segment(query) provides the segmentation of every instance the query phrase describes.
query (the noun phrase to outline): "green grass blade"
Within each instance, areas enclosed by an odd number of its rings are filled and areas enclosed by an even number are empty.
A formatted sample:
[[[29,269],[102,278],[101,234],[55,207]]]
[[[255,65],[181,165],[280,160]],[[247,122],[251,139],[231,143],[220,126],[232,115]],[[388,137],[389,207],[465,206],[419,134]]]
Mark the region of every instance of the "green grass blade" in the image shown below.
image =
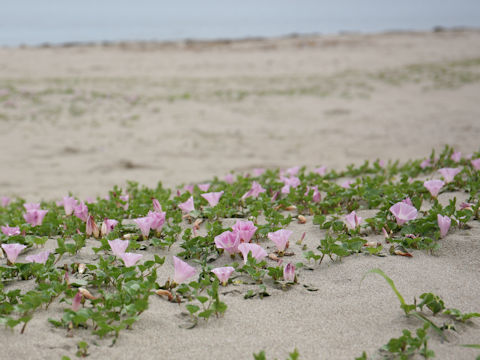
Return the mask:
[[[402,310],[403,308],[405,312],[405,307],[407,307],[407,305],[403,297],[396,287],[392,279],[385,274],[382,270],[378,268],[374,268],[367,272],[362,279],[362,282],[366,276],[370,273],[375,273],[383,277],[387,282],[395,293],[401,304]]]

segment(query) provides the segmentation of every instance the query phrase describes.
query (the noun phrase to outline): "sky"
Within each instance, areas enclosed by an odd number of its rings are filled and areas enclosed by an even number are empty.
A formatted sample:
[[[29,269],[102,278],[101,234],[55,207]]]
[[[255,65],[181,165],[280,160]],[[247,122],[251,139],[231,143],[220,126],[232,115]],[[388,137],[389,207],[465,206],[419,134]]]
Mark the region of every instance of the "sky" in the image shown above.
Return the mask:
[[[480,27],[480,0],[395,0],[244,0],[240,1],[218,0],[178,0],[174,1],[148,0],[2,0],[0,15],[0,45],[10,45],[71,42],[80,41],[159,40],[235,38],[253,36],[278,36],[293,33],[337,33],[343,31],[374,32],[390,30],[426,30],[436,26],[454,27],[459,26]]]

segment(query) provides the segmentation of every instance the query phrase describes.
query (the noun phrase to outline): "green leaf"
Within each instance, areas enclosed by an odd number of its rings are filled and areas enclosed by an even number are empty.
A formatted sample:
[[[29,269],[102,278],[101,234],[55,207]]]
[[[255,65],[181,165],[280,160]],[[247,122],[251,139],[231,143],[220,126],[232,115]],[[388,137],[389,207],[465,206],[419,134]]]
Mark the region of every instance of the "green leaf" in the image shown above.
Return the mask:
[[[193,315],[195,313],[200,310],[200,307],[192,304],[187,304],[186,307],[189,312],[189,313]]]

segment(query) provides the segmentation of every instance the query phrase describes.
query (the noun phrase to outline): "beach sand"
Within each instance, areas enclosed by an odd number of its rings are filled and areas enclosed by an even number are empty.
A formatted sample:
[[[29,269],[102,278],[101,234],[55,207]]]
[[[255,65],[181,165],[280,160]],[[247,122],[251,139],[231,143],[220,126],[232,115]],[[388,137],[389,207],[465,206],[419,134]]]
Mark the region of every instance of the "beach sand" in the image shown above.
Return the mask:
[[[0,49],[0,195],[20,196],[30,200],[59,199],[70,192],[82,198],[106,194],[115,184],[123,185],[129,179],[152,187],[159,181],[170,187],[226,175],[229,171],[244,172],[257,167],[284,168],[295,165],[322,166],[338,169],[376,159],[404,161],[429,156],[431,149],[441,150],[446,143],[465,154],[479,149],[480,121],[480,30],[391,33],[368,35],[352,34],[209,42],[148,43]],[[284,359],[296,346],[302,359],[352,359],[364,350],[370,354],[406,329],[420,328],[418,320],[405,317],[392,290],[380,276],[370,275],[360,282],[367,271],[378,266],[390,276],[408,302],[425,291],[441,295],[448,306],[465,311],[480,311],[480,224],[472,221],[470,229],[454,231],[441,241],[441,249],[433,255],[415,250],[413,258],[354,255],[337,262],[325,262],[300,272],[300,282],[319,290],[313,292],[298,284],[288,291],[270,288],[271,297],[244,300],[242,294],[226,294],[224,300],[229,305],[225,316],[189,330],[179,327],[182,308],[159,298],[151,298],[150,307],[130,331],[123,331],[113,348],[109,339],[96,341],[89,331],[75,330],[75,337],[67,339],[65,329],[56,329],[47,322],[48,317],[59,317],[66,304],[57,304],[35,315],[24,335],[1,329],[0,346],[4,358],[33,359],[56,359],[64,355],[75,358],[76,343],[83,339],[90,343],[90,359],[252,359],[252,353],[265,350],[269,359]],[[439,359],[473,359],[480,351],[463,348],[457,344],[480,343],[479,320],[474,325],[457,327],[458,332],[449,331],[449,342],[443,342],[431,332],[431,345]],[[313,248],[323,234],[309,217],[305,225],[291,224],[296,240],[306,231],[306,243]],[[160,281],[172,275],[171,255],[179,248],[156,251],[168,259],[159,272]],[[294,247],[294,260],[305,262],[300,247]],[[85,260],[93,256],[85,249]]]

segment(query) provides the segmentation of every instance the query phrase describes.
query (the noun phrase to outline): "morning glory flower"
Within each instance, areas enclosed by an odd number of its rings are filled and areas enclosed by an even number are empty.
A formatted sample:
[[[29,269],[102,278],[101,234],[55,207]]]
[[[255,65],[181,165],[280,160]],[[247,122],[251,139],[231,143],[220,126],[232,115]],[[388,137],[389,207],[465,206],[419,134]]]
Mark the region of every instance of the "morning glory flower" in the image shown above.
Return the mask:
[[[182,211],[183,213],[187,214],[195,210],[194,205],[194,200],[192,195],[188,200],[183,203],[178,204],[178,206]]]
[[[234,176],[230,173],[226,175],[225,174],[224,180],[226,183],[231,184],[234,182]]]
[[[87,218],[86,225],[86,233],[88,236],[92,236],[92,235],[96,238],[98,238],[100,235],[100,231],[96,223],[95,223],[93,215],[91,215]]]
[[[6,254],[7,258],[8,259],[10,263],[14,264],[18,256],[22,250],[26,248],[26,246],[21,244],[15,243],[11,244],[2,244],[1,246]]]
[[[457,151],[453,152],[451,156],[451,160],[452,160],[457,163],[460,162],[461,158],[462,155],[460,151]]]
[[[224,287],[225,285],[226,287],[229,278],[234,271],[235,270],[234,268],[230,266],[225,266],[227,267],[220,267],[212,269],[212,271],[217,277]]]
[[[108,240],[108,242],[114,255],[121,258],[123,254],[125,254],[127,247],[128,249],[129,241],[127,240],[116,239],[114,240]]]
[[[163,213],[161,212],[163,212],[160,202],[156,199],[154,199],[156,198],[152,199],[153,207],[155,212]]]
[[[81,306],[81,302],[83,297],[80,291],[78,291],[74,297],[72,303],[72,310],[75,312],[79,310]]]
[[[1,206],[3,207],[7,207],[9,204],[11,200],[10,198],[6,196],[2,196],[1,199]]]
[[[74,215],[78,218],[85,222],[87,221],[88,217],[88,207],[82,202],[79,203],[79,204],[75,206],[74,211]]]
[[[257,229],[257,228],[252,221],[247,221],[237,220],[235,224],[232,227],[233,233],[238,234],[241,243],[242,242],[250,242],[251,239],[255,233]]]
[[[165,222],[166,216],[166,212],[152,212],[150,211],[146,217],[150,218],[151,223],[150,224],[150,228],[158,232],[162,232],[161,231]]]
[[[299,186],[300,184],[301,183],[299,178],[294,176],[289,177],[289,178],[281,176],[280,179],[284,184],[284,185],[281,190],[282,194],[286,194],[290,193],[290,188],[295,188]]]
[[[424,185],[430,193],[432,197],[436,198],[438,195],[440,190],[444,185],[445,184],[443,181],[439,180],[429,180],[424,182]]]
[[[23,205],[24,207],[27,211],[34,210],[39,210],[40,208],[40,203],[26,203]]]
[[[78,202],[74,197],[63,197],[63,205],[65,213],[68,216],[72,215],[76,206],[77,206]]]
[[[124,261],[125,267],[130,267],[135,265],[143,256],[142,254],[138,254],[126,252],[120,256],[123,261]]]
[[[34,255],[32,255],[26,256],[26,261],[33,263],[36,263],[45,264],[50,254],[50,250],[47,250]]]
[[[140,218],[134,219],[134,221],[140,229],[143,237],[147,239],[151,228],[152,220],[150,217],[142,217]]]
[[[471,160],[471,163],[475,170],[480,170],[480,158],[476,158],[478,159]]]
[[[248,254],[251,253],[252,257],[256,259],[257,262],[261,261],[267,256],[267,252],[259,245],[250,243],[242,243],[238,246],[238,250],[242,253],[244,259],[244,263],[246,264],[248,259]]]
[[[118,221],[113,219],[109,219],[105,218],[101,226],[101,232],[102,236],[106,236],[107,235],[115,228],[118,223]]]
[[[425,159],[425,161],[424,159],[420,165],[421,168],[424,169],[431,166],[430,159]]]
[[[265,173],[266,170],[263,168],[254,168],[252,172],[255,177],[258,177]]]
[[[20,235],[20,228],[18,227],[11,227],[7,225],[8,226],[1,226],[1,229],[2,233],[8,236]]]
[[[205,183],[203,184],[199,184],[197,185],[200,190],[204,192],[208,191],[209,187],[210,189],[210,185],[209,183]]]
[[[289,263],[284,266],[283,275],[284,280],[288,282],[295,282],[295,265],[291,263]]]
[[[402,202],[399,202],[390,207],[390,211],[395,217],[398,225],[402,225],[408,221],[415,219],[417,216],[417,209],[414,207],[406,203]]]
[[[304,196],[308,196],[310,191],[313,190],[313,196],[312,198],[313,202],[317,202],[321,201],[321,195],[318,189],[318,186],[312,186],[314,187],[307,186],[307,190],[304,195]]]
[[[264,193],[266,191],[258,182],[254,181],[252,183],[251,189],[245,193],[242,197],[242,200],[248,198],[248,197],[252,197],[256,198],[258,197],[260,193]]]
[[[279,253],[283,253],[286,248],[288,247],[289,239],[289,238],[293,233],[292,231],[284,229],[281,229],[274,232],[269,232],[267,236],[271,240],[276,244]]]
[[[321,176],[324,176],[326,173],[327,167],[325,166],[321,166],[319,167],[314,169],[313,172]]]
[[[346,180],[339,186],[343,187],[341,188],[350,189],[351,185],[352,184],[356,181],[353,180]]]
[[[238,247],[240,243],[240,238],[238,233],[233,232],[229,231],[225,231],[214,238],[214,242],[217,248],[222,249],[224,249],[228,254],[233,255],[238,252]]]
[[[357,215],[355,211],[352,211],[351,213],[345,216],[345,223],[348,229],[353,230],[360,226],[360,224],[362,220],[362,218]]]
[[[174,277],[173,281],[175,284],[179,284],[183,283],[188,279],[195,275],[196,271],[194,267],[191,266],[187,263],[175,256],[173,256],[174,266]]]
[[[438,172],[441,174],[445,181],[445,183],[449,183],[453,181],[455,176],[462,171],[461,170],[460,168],[443,168],[438,170]]]
[[[28,210],[23,216],[26,222],[30,224],[33,227],[42,225],[44,217],[48,212],[48,210],[45,210],[35,209],[33,210]]]
[[[224,193],[224,191],[219,191],[221,192],[214,192],[201,194],[201,195],[204,199],[208,201],[208,202],[211,207],[215,207],[218,203],[221,197]]]
[[[194,185],[185,185],[183,189],[186,191],[190,192],[192,195],[194,191]]]
[[[439,214],[437,214],[437,219],[438,225],[440,229],[440,236],[441,238],[445,237],[448,232],[449,229],[451,224],[451,220],[450,217],[446,216],[443,216]]]

